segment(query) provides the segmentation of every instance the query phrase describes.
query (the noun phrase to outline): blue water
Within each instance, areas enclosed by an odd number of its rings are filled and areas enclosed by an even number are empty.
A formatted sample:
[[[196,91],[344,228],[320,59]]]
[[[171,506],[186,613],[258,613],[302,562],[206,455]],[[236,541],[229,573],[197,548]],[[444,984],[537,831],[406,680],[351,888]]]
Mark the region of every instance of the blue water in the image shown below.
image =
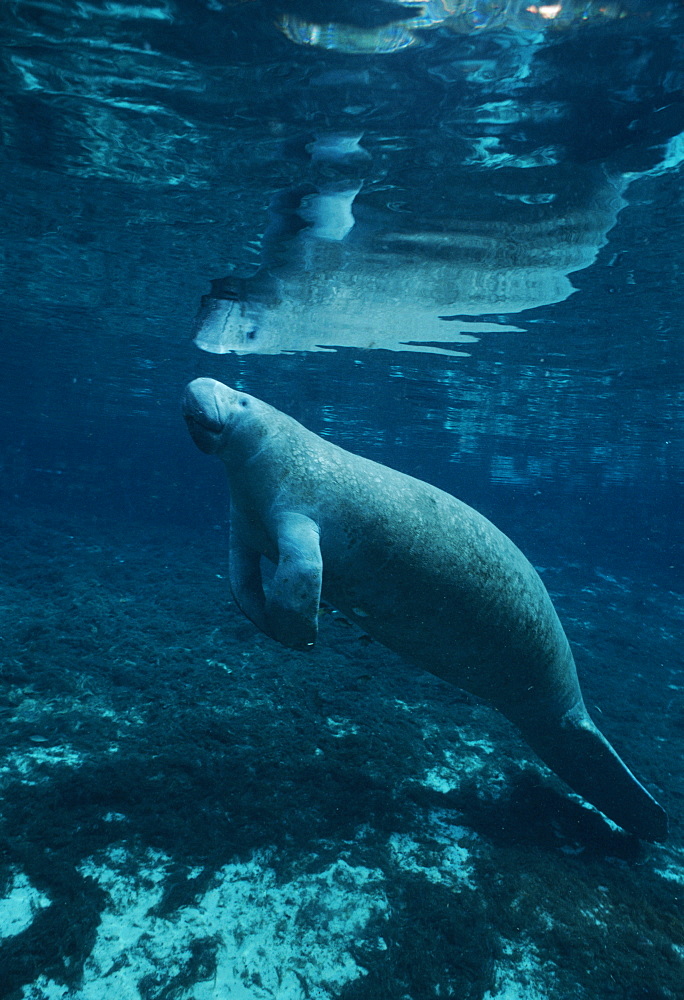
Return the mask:
[[[682,994],[684,945],[681,760],[684,717],[682,638],[682,162],[684,158],[684,12],[679,2],[526,4],[434,0],[427,4],[151,0],[140,4],[13,0],[2,5],[2,392],[0,396],[3,641],[0,694],[5,762],[0,773],[0,997],[289,998],[450,996],[475,1000],[669,1000]],[[327,611],[314,657],[286,651],[260,634],[233,608],[227,586],[228,495],[222,469],[194,449],[179,412],[183,385],[207,375],[266,400],[334,443],[446,489],[478,509],[512,537],[540,571],[569,635],[591,713],[671,817],[666,845],[637,845],[567,795],[501,718],[457,691],[401,663]]]

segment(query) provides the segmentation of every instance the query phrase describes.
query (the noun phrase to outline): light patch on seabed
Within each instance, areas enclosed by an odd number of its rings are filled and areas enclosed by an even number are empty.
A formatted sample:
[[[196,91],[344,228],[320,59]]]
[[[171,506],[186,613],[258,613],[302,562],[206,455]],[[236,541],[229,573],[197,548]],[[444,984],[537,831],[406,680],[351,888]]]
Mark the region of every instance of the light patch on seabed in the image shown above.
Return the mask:
[[[32,886],[24,874],[16,872],[7,895],[0,900],[0,940],[19,934],[31,924],[37,911],[50,905],[50,899]]]
[[[445,764],[432,768],[425,773],[422,781],[423,785],[441,793],[447,793],[458,788],[464,778],[471,778],[482,772],[485,765],[485,758],[494,752],[494,746],[486,740],[470,740],[462,739],[463,750],[446,751],[444,754]],[[488,768],[487,781],[489,785],[498,786],[506,783],[503,774],[490,773]]]
[[[504,952],[509,960],[497,963],[497,985],[483,996],[483,1000],[548,1000],[550,983],[548,974],[545,975],[536,951],[532,946],[525,947],[504,942]]]
[[[655,873],[669,880],[684,886],[684,848],[661,848],[665,865],[662,867],[654,869]]]
[[[77,751],[67,745],[46,747],[35,747],[23,753],[15,753],[8,755],[0,770],[0,776],[14,778],[20,777],[24,784],[33,785],[39,783],[31,775],[37,766],[41,765],[74,767],[81,763],[82,757]]]
[[[405,870],[422,874],[430,881],[436,883],[457,884],[471,888],[475,887],[471,878],[473,871],[468,848],[458,841],[468,839],[472,842],[475,836],[465,828],[454,825],[448,820],[448,814],[442,810],[432,810],[428,815],[428,821],[421,831],[421,841],[409,834],[394,834],[390,837],[389,846],[395,861]]]
[[[165,856],[151,851],[132,870],[133,856],[120,846],[83,865],[82,873],[94,877],[109,895],[109,906],[103,914],[93,952],[85,963],[82,985],[72,990],[42,977],[23,991],[24,1000],[101,1000],[104,991],[120,1000],[140,1000],[139,982],[152,974],[168,982],[188,967],[192,942],[212,938],[218,942],[216,973],[207,981],[173,986],[175,1000],[215,1000],[215,996],[230,996],[231,1000],[265,1000],[276,996],[281,1000],[329,1000],[346,984],[364,973],[350,955],[350,946],[361,936],[371,917],[387,911],[380,872],[339,860],[317,874],[301,876],[288,883],[279,884],[264,852],[247,862],[228,865],[216,874],[212,887],[193,904],[162,918],[149,911],[162,900],[169,862]]]
[[[328,717],[326,723],[331,731],[332,736],[336,738],[340,738],[358,733],[360,727],[347,719],[339,719]]]

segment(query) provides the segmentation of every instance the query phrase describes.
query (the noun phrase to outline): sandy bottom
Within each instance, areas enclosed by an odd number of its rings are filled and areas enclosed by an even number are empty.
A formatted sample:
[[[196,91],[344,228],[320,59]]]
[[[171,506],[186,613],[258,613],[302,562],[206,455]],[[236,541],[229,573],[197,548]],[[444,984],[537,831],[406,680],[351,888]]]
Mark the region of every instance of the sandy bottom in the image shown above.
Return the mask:
[[[604,821],[543,768],[503,718],[465,694],[403,664],[329,610],[321,614],[321,642],[314,654],[293,654],[260,635],[233,609],[227,588],[224,540],[217,534],[64,521],[53,515],[2,511],[0,729],[0,997],[34,1000],[267,1000],[422,1000],[431,996],[467,1000],[679,1000],[684,982],[684,782],[681,765],[684,736],[684,673],[681,660],[682,600],[650,579],[618,577],[609,568],[567,563],[544,567],[543,574],[575,648],[587,701],[602,729],[671,814],[672,837],[666,845],[642,845]]]

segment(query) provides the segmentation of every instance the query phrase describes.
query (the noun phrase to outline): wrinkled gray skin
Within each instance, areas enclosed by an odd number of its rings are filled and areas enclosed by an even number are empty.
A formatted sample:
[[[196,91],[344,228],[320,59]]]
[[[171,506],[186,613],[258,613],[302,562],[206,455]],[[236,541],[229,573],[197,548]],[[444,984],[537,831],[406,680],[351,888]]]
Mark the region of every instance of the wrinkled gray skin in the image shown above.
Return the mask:
[[[294,649],[307,649],[315,644],[320,595],[373,637],[408,660],[486,700],[516,724],[532,748],[566,783],[624,828],[646,839],[661,840],[667,833],[666,814],[624,764],[587,715],[570,647],[543,583],[531,564],[507,537],[475,510],[433,486],[348,452],[324,440],[268,404],[207,377],[193,381],[185,391],[183,410],[192,438],[202,451],[220,456],[228,471],[231,502],[230,581],[236,602],[247,617],[265,634]],[[268,589],[262,584],[260,556],[277,566]]]

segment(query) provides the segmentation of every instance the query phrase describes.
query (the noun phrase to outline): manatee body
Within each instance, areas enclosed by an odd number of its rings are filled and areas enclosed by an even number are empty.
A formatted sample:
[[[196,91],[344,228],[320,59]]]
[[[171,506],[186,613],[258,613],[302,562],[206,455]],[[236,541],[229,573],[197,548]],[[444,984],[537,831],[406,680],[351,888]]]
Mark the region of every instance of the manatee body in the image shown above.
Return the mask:
[[[228,472],[231,501],[230,582],[236,602],[247,617],[266,634],[295,650],[314,645],[321,596],[380,642],[416,664],[487,701],[509,718],[544,762],[574,789],[622,827],[647,839],[664,839],[668,826],[664,811],[631,773],[589,717],[581,695],[572,652],[545,587],[531,564],[507,537],[474,509],[435,487],[337,447],[264,402],[205,377],[187,386],[182,407],[192,438],[202,451],[220,456]],[[267,589],[261,583],[261,555],[277,566]]]

